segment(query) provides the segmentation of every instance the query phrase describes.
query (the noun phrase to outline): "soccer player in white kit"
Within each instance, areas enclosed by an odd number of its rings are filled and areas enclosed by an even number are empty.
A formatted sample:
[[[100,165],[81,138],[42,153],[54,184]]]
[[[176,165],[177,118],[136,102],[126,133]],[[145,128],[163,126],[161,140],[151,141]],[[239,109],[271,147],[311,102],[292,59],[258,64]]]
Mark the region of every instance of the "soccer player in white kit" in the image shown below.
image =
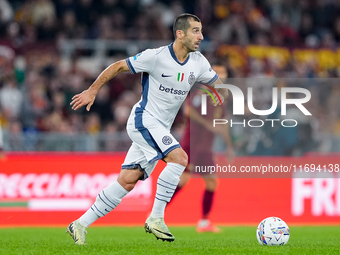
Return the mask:
[[[89,88],[81,93],[74,96],[71,104],[74,111],[86,105],[88,112],[100,88],[109,80],[121,72],[142,73],[142,98],[134,105],[127,123],[127,132],[133,143],[128,152],[117,180],[102,190],[98,195],[93,205],[78,219],[68,226],[67,231],[72,237],[76,244],[85,244],[86,228],[100,217],[104,216],[116,207],[127,193],[133,189],[138,180],[144,180],[151,174],[159,159],[164,160],[167,164],[159,176],[157,183],[157,190],[151,214],[145,222],[145,231],[155,235],[157,239],[171,241],[175,239],[164,222],[164,210],[178,184],[180,177],[188,163],[187,155],[169,131],[177,113],[191,88],[195,82],[201,82],[213,85],[219,79],[204,56],[196,50],[203,39],[201,22],[197,16],[189,14],[182,14],[175,19],[174,27],[175,41],[170,45],[154,49],[149,49],[132,57],[114,63],[103,71]]]

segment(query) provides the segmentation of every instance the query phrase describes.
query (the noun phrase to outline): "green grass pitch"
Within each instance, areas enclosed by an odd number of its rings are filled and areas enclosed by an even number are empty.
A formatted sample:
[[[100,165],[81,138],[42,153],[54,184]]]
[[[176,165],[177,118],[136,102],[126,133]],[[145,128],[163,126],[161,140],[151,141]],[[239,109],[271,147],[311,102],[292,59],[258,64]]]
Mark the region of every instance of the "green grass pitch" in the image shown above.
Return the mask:
[[[174,242],[170,243],[157,240],[153,235],[145,233],[143,227],[89,227],[87,237],[87,245],[80,246],[74,244],[72,238],[65,233],[66,228],[4,228],[0,229],[0,254],[45,254],[84,254],[88,255],[93,254],[97,255],[102,254],[198,254],[340,254],[340,226],[290,227],[291,235],[288,244],[284,246],[263,246],[259,245],[256,239],[256,226],[252,227],[222,227],[222,232],[217,234],[213,233],[196,233],[195,227],[169,227],[176,239]]]

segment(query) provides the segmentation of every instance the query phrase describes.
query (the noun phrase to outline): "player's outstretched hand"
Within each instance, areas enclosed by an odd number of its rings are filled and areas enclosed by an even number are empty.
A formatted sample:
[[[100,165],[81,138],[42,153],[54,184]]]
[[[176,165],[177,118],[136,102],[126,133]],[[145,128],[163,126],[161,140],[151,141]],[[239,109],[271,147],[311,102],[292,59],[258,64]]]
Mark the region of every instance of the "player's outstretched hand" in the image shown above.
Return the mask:
[[[217,96],[216,94],[213,94],[213,96],[215,100],[217,103],[217,105],[221,105],[220,100],[218,99],[220,98],[222,103],[222,105],[228,96],[228,92],[227,91],[225,96],[224,94],[218,92],[219,98]]]
[[[72,98],[72,102],[69,104],[72,105],[72,110],[76,110],[80,108],[85,105],[87,105],[86,110],[89,111],[91,107],[94,102],[96,94],[89,90],[86,90],[81,93],[76,95]]]

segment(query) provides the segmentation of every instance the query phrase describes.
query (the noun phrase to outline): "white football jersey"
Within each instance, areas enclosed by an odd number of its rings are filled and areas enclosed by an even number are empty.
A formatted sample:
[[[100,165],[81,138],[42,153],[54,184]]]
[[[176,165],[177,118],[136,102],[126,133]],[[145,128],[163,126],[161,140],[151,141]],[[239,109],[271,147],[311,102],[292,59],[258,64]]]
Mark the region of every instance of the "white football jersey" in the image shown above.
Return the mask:
[[[155,49],[148,49],[132,57],[126,59],[127,65],[132,73],[142,73],[142,84],[143,88],[141,100],[134,105],[129,118],[128,125],[132,125],[137,129],[144,127],[142,122],[143,114],[150,115],[154,117],[165,126],[165,128],[170,129],[175,118],[181,106],[195,82],[202,82],[208,84],[214,83],[219,78],[212,69],[206,58],[199,52],[191,52],[185,62],[181,63],[178,60],[173,50],[172,44]]]

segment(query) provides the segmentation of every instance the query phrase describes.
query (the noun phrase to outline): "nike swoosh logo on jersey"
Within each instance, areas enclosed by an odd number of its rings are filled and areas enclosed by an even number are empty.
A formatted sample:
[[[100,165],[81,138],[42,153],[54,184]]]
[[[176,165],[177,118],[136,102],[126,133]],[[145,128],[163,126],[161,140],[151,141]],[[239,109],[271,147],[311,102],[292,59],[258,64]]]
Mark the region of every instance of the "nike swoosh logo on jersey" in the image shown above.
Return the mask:
[[[165,75],[164,73],[160,76],[165,77],[171,77],[173,75]]]
[[[174,193],[172,192],[166,191],[166,193]]]

